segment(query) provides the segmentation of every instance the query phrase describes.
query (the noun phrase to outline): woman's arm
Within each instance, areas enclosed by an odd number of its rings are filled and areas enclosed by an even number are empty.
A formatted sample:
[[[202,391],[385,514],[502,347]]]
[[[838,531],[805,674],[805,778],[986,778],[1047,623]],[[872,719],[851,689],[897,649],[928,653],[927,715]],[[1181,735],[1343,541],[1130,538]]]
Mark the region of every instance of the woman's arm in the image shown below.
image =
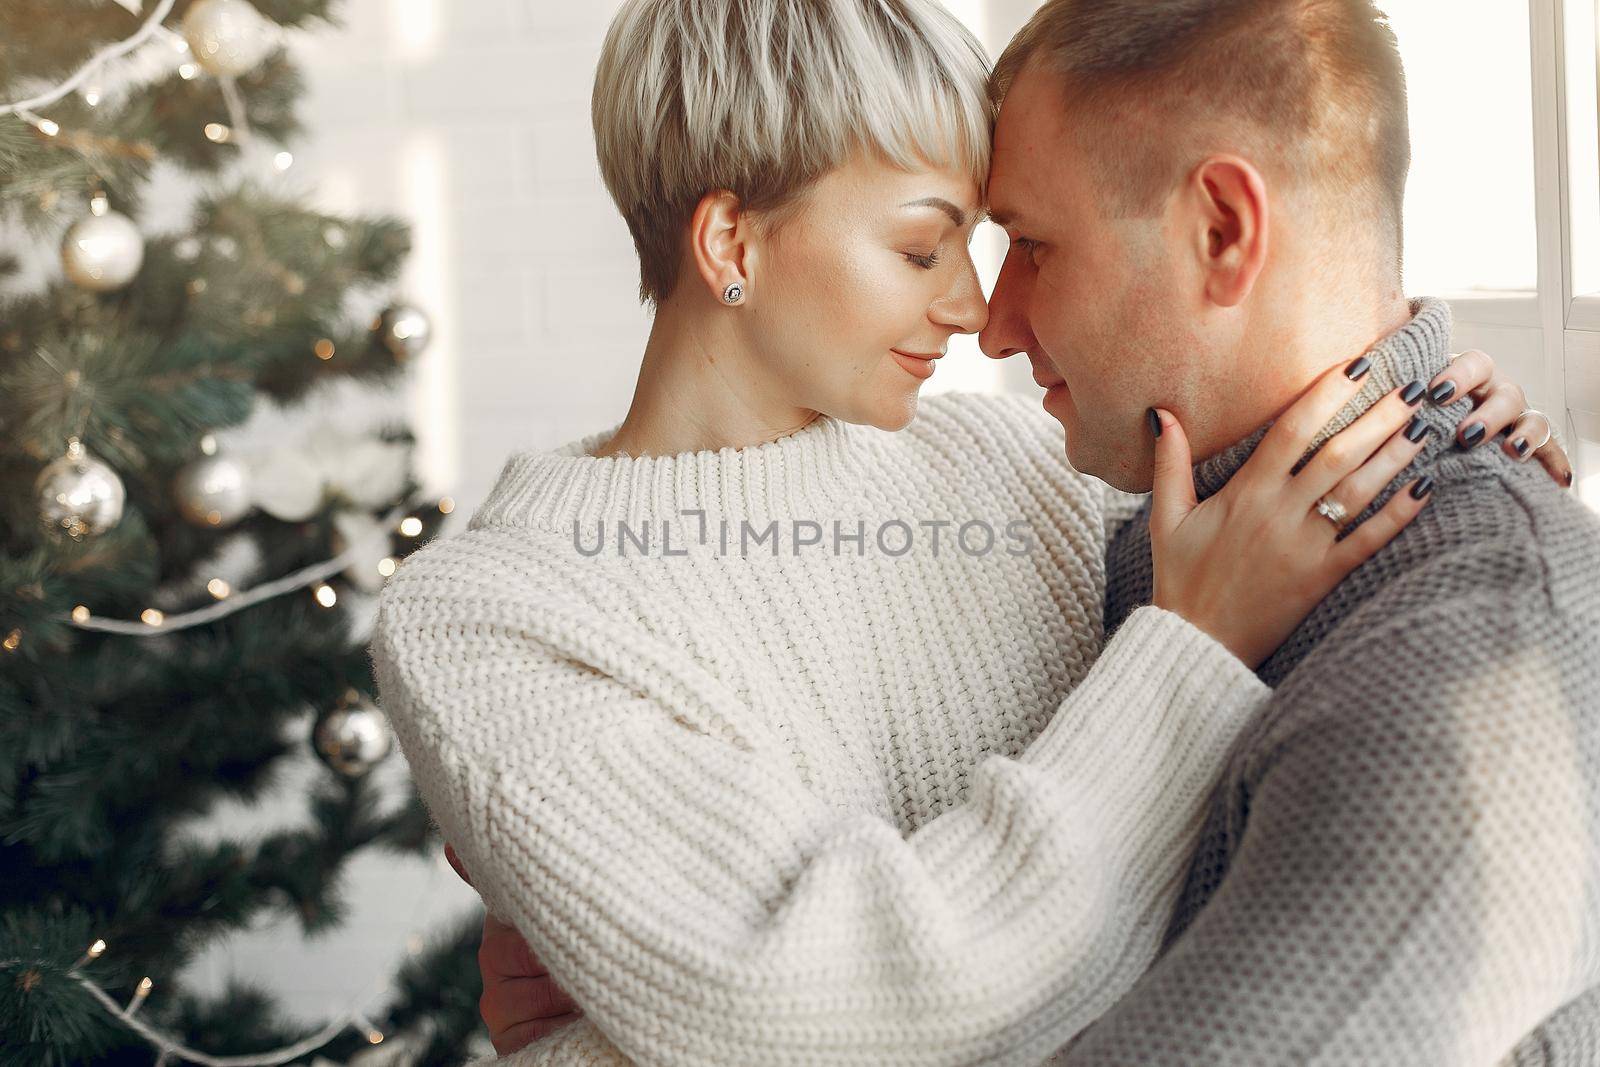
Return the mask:
[[[599,622],[557,618],[515,589],[471,607],[400,579],[385,589],[373,653],[382,697],[423,794],[492,909],[515,925],[594,1025],[630,1057],[649,1063],[852,1062],[869,1048],[888,1062],[1038,1062],[1110,1005],[1151,960],[1172,904],[1201,808],[1237,731],[1269,692],[1237,658],[1176,615],[1153,606],[1136,612],[1036,741],[1019,759],[992,757],[977,768],[968,801],[906,836],[876,816],[836,811],[814,797],[787,754],[753,737],[720,736],[699,727],[724,699],[714,681],[683,674],[664,685],[678,696],[641,694],[575,652],[627,643]]]

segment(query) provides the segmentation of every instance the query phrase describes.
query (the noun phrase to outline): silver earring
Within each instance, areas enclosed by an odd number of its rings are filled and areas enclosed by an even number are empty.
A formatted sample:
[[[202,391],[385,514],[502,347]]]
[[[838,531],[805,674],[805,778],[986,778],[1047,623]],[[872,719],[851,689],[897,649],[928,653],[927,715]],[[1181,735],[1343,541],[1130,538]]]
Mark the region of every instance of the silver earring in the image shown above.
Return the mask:
[[[744,296],[744,288],[742,283],[736,282],[727,286],[723,294],[723,298],[726,304],[731,305],[735,305],[741,302]]]

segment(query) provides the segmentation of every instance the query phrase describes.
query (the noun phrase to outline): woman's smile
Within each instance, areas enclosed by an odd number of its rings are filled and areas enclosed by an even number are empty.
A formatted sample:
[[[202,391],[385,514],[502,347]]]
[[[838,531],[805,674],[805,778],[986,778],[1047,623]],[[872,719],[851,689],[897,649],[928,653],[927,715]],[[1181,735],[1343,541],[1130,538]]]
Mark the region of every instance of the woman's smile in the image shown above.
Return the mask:
[[[893,348],[890,352],[898,364],[910,374],[919,379],[924,380],[931,378],[935,370],[935,361],[943,356],[942,352],[922,354],[909,353]]]

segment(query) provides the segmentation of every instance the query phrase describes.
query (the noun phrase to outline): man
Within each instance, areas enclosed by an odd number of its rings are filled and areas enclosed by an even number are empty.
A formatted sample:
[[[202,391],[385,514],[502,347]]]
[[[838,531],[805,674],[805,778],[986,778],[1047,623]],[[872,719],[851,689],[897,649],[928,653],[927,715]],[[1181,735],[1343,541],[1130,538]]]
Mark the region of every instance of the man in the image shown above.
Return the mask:
[[[1588,1007],[1575,998],[1596,981],[1596,725],[1600,696],[1600,528],[1575,502],[1505,453],[1529,452],[1545,433],[1539,417],[1524,419],[1499,448],[1449,438],[1461,408],[1423,408],[1435,437],[1400,485],[1422,472],[1436,481],[1436,500],[1407,533],[1344,583],[1260,670],[1277,691],[1220,789],[1163,956],[1125,999],[1065,1051],[1066,1063],[1492,1063],[1548,1018],[1517,1050],[1517,1063],[1586,1062]],[[1059,0],[1046,5],[1001,58],[993,82],[1001,105],[990,191],[993,214],[1013,239],[982,342],[996,359],[1026,352],[1076,466],[1126,492],[1145,493],[1156,475],[1146,413],[1154,406],[1174,413],[1193,444],[1198,492],[1209,497],[1241,466],[1266,428],[1322,371],[1372,350],[1368,388],[1321,435],[1325,440],[1377,398],[1415,379],[1431,382],[1448,362],[1448,308],[1400,296],[1400,210],[1409,155],[1402,74],[1392,38],[1366,0]],[[1125,524],[1110,550],[1108,627],[1152,598],[1147,515]],[[485,940],[488,977],[538,972],[537,961],[501,962],[505,938]],[[1382,697],[1369,679],[1397,674],[1412,680],[1402,699]],[[1509,689],[1524,695],[1509,706],[1481,695]],[[574,1006],[550,998],[537,1014]]]
[[[1600,968],[1600,524],[1573,499],[1467,427],[1459,444],[1440,431],[1396,486],[1423,473],[1436,481],[1434,506],[1330,595],[1257,673],[1276,691],[1224,774],[1163,955],[1122,1001],[1067,1048],[1068,1064],[1491,1064],[1509,1053],[1516,1064],[1600,1062]],[[1370,0],[1051,0],[1014,40],[993,71],[999,114],[990,189],[991,213],[1013,239],[981,342],[993,358],[1027,353],[1078,468],[1129,492],[1146,492],[1156,476],[1146,408],[1171,410],[1191,436],[1200,497],[1217,492],[1250,454],[1268,424],[1323,370],[1367,352],[1373,363],[1368,386],[1317,440],[1324,440],[1393,388],[1437,375],[1448,363],[1449,307],[1401,298],[1401,213],[1409,153],[1404,78],[1393,34]],[[1148,512],[1123,527],[1108,550],[1108,633],[1152,594]],[[1448,396],[1421,415],[1442,432],[1455,426]],[[1367,680],[1399,676],[1412,684],[1387,693]],[[1504,686],[1520,695],[1508,704],[1486,695]],[[1520,425],[1505,446],[1525,453]]]

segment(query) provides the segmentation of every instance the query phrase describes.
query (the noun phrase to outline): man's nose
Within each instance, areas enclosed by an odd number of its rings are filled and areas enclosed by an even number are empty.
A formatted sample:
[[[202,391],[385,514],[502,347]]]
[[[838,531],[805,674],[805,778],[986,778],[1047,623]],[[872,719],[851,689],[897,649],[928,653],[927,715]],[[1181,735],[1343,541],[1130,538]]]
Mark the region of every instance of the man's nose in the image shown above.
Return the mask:
[[[988,320],[979,335],[979,347],[989,358],[1002,359],[1028,350],[1032,343],[1031,333],[1028,328],[1016,276],[1009,262],[1002,269],[989,302]]]

